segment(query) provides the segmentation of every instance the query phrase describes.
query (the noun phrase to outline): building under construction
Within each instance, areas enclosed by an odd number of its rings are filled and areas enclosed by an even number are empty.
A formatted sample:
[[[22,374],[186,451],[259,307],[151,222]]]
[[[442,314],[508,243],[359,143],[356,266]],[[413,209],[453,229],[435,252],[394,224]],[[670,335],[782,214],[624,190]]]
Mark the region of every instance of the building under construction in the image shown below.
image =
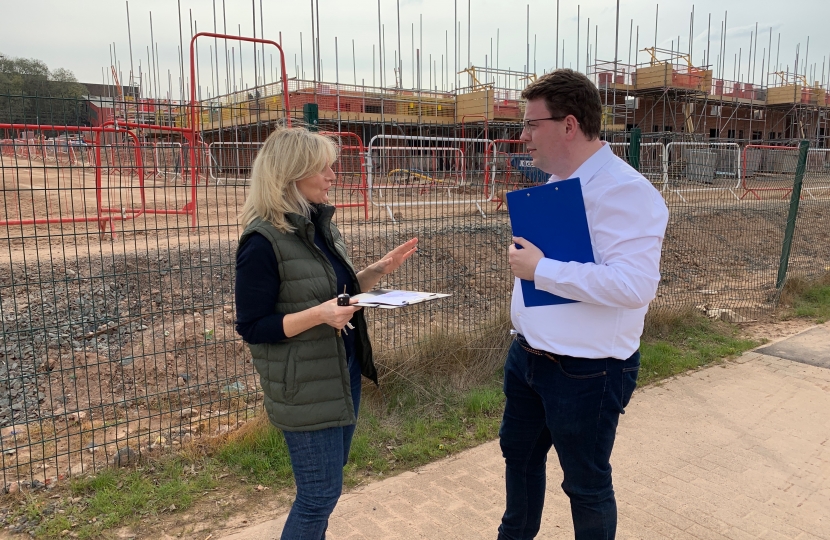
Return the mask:
[[[112,67],[114,85],[105,96],[88,97],[89,123],[96,128],[111,126],[127,131],[138,142],[128,143],[125,133],[100,132],[100,141],[109,142],[100,163],[117,169],[138,170],[137,158],[156,175],[174,174],[208,178],[215,181],[245,181],[260,144],[279,124],[300,122],[341,138],[341,174],[345,186],[355,187],[366,208],[373,188],[425,185],[457,189],[479,186],[474,202],[500,202],[499,191],[537,182],[545,176],[531,166],[519,139],[525,106],[519,94],[538,75],[527,71],[470,66],[456,74],[452,91],[438,91],[437,72],[431,72],[428,91],[420,81],[421,58],[418,50],[416,88],[403,88],[397,64],[394,85],[372,86],[319,81],[320,68],[315,70],[314,81],[289,76],[282,47],[270,40],[201,32],[191,38],[190,81],[200,81],[197,37],[241,43],[254,45],[255,85],[238,91],[201,98],[202,86],[190,87],[190,99],[161,100],[140,75],[139,85],[119,86],[116,67]],[[693,64],[691,54],[654,47],[643,49],[648,61],[631,64],[587,58],[586,73],[599,89],[603,104],[602,135],[619,155],[629,160],[632,137],[636,132],[637,167],[664,192],[699,191],[703,189],[759,194],[746,183],[754,173],[778,173],[775,155],[763,147],[790,147],[801,139],[811,142],[810,172],[824,174],[830,167],[826,146],[828,95],[821,81],[810,84],[805,75],[768,71],[762,83],[726,79],[720,54],[716,66]],[[5,140],[25,138],[30,146],[48,138],[48,132],[4,130]],[[271,69],[271,82],[255,73],[266,74],[264,46],[278,49],[279,69]],[[210,47],[210,79],[219,89],[219,44]],[[233,85],[226,82],[227,89],[237,87],[232,47]],[[46,154],[46,150],[26,149],[27,154]],[[187,80],[183,63],[181,80]]]
[[[290,117],[330,132],[351,132],[367,143],[378,134],[430,137],[479,138],[503,141],[518,140],[524,108],[520,92],[537,74],[484,67],[471,67],[459,73],[467,83],[452,92],[376,87],[290,79],[198,101],[197,127],[207,145],[254,145],[264,139],[274,126]],[[614,142],[627,142],[632,129],[638,128],[645,143],[689,142],[736,145],[758,144],[787,145],[796,140],[809,139],[812,148],[825,148],[830,97],[820,82],[809,83],[804,76],[785,72],[769,73],[767,81],[757,84],[714,77],[712,67],[692,65],[689,54],[649,47],[648,61],[636,65],[594,60],[586,70],[600,91],[604,106],[603,125],[604,138]],[[162,102],[128,96],[110,101],[111,111],[98,117],[125,119],[132,122],[182,128],[188,126],[191,110],[178,102]],[[245,163],[237,163],[235,168],[245,168]],[[142,135],[153,136],[152,129]]]
[[[636,65],[597,60],[588,66],[587,73],[599,89],[604,103],[603,132],[614,133],[639,128],[643,135],[686,140],[717,140],[741,143],[809,139],[812,147],[824,148],[827,129],[826,111],[830,106],[830,97],[821,83],[807,81],[805,76],[784,72],[770,73],[766,82],[756,84],[714,77],[710,66],[693,66],[688,54],[649,47],[650,61]],[[360,86],[288,78],[289,113],[296,120],[316,121],[327,127],[359,126],[363,130],[386,125],[459,126],[470,124],[517,124],[523,116],[524,106],[518,94],[537,74],[474,66],[460,72],[467,84],[452,92]],[[200,101],[199,127],[207,139],[237,140],[232,134],[251,126],[267,126],[286,117],[282,81]],[[113,115],[142,123],[185,126],[188,115],[180,103],[137,99],[130,93],[121,104],[112,99]]]

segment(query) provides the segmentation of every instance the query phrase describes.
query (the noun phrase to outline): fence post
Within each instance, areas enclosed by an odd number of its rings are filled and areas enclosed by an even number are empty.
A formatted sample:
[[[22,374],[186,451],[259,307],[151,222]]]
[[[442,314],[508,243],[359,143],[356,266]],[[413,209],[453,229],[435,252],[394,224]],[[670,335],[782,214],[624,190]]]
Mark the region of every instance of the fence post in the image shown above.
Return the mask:
[[[319,119],[318,104],[314,103],[307,103],[303,105],[303,111],[304,121],[309,131],[317,131],[318,127]]]
[[[791,198],[788,217],[782,249],[776,284],[776,288],[780,290],[783,286],[786,278],[795,226],[796,219],[798,214],[803,180],[805,174],[809,145],[809,140],[801,140],[799,147],[799,155]]]
[[[641,138],[641,132],[640,128],[634,128],[631,130],[629,152],[629,164],[636,170],[640,171],[640,160]]]

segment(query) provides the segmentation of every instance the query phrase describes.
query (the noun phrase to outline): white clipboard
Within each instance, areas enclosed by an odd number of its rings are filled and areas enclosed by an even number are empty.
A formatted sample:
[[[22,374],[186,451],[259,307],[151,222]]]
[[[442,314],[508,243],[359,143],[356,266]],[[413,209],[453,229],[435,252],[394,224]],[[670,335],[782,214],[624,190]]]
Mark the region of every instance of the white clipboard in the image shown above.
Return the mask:
[[[356,306],[389,309],[395,309],[428,301],[451,296],[450,294],[400,290],[384,289],[378,289],[353,296],[352,299],[358,299],[357,303],[351,304]]]

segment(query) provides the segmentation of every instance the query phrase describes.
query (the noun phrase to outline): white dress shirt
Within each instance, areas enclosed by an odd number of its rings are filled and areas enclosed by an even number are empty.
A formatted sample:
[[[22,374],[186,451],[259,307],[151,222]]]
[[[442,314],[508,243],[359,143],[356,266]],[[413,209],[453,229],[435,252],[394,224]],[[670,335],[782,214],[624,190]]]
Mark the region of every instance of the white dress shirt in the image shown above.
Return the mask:
[[[638,349],[648,304],[655,296],[660,278],[659,266],[662,244],[668,219],[668,211],[662,196],[643,176],[614,154],[606,142],[572,174],[580,179],[595,263],[564,262],[543,258],[535,269],[535,288],[578,302],[549,306],[525,307],[520,280],[516,277],[512,298],[511,315],[514,328],[523,335],[531,347],[563,355],[587,358],[628,358]],[[552,175],[548,183],[562,180]]]

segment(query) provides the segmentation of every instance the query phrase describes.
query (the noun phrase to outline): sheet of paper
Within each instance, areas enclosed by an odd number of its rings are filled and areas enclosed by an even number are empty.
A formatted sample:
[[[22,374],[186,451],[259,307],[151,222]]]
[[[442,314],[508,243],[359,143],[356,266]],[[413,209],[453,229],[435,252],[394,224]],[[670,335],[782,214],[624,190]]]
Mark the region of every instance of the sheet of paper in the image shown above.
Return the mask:
[[[449,296],[449,294],[414,291],[396,290],[379,289],[354,296],[352,298],[358,300],[356,306],[393,309]]]
[[[391,291],[386,293],[363,300],[360,302],[367,303],[380,304],[396,306],[405,306],[413,302],[416,302],[431,295],[428,293],[421,293],[410,291]]]

